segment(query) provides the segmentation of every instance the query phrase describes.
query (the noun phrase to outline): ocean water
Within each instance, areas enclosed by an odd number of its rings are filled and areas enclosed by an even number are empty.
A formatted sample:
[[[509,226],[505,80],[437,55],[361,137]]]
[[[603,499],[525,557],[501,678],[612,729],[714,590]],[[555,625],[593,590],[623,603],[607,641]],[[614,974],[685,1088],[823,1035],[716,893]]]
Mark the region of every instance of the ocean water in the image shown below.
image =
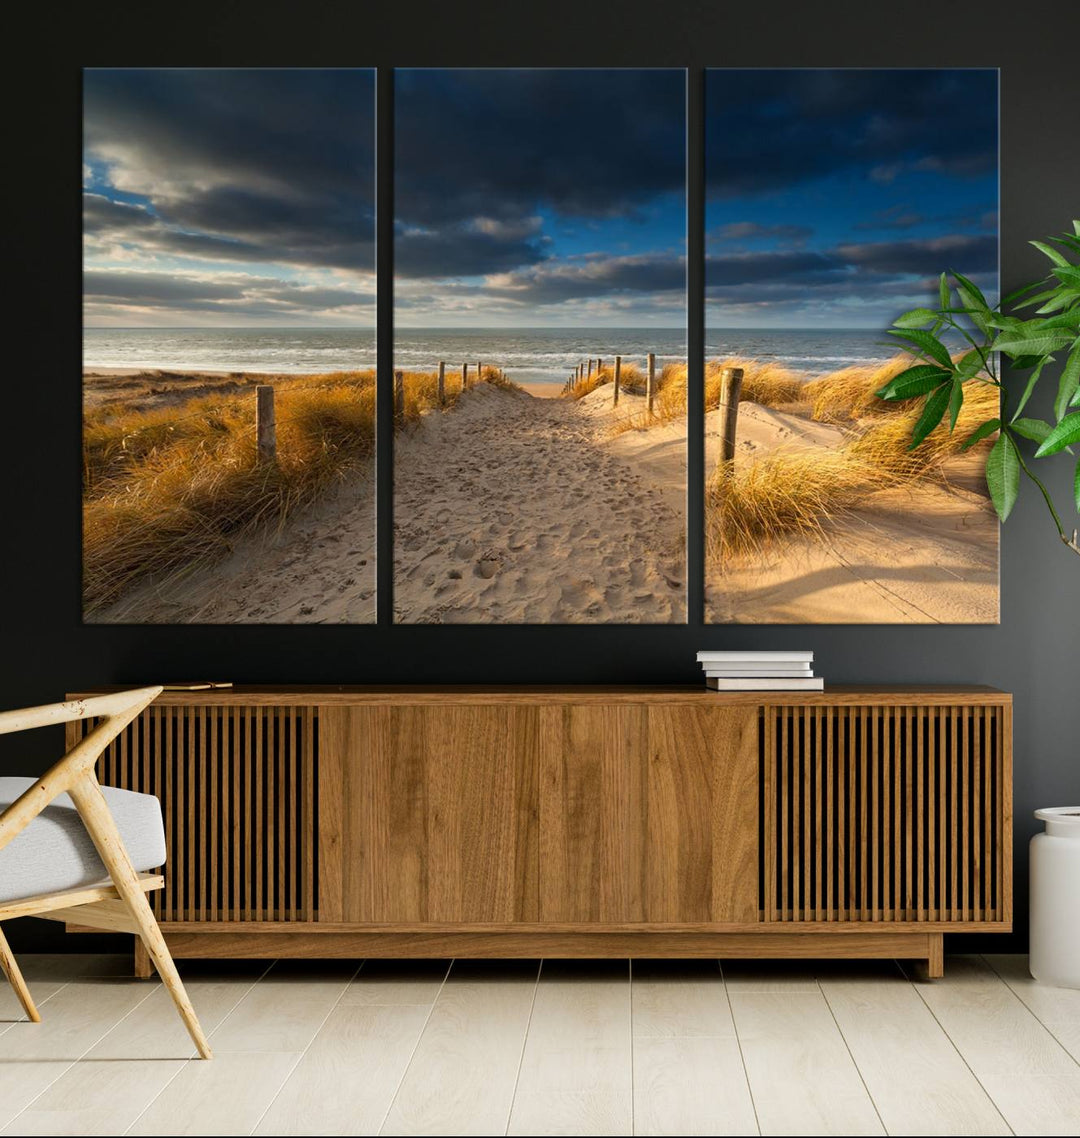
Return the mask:
[[[85,329],[84,335],[84,366],[220,371],[310,372],[365,369],[375,367],[376,337],[370,330],[296,328]],[[431,370],[443,359],[449,368],[479,361],[501,367],[510,377],[518,381],[563,383],[577,362],[588,357],[610,359],[619,353],[625,361],[643,365],[648,352],[656,352],[658,365],[686,359],[686,332],[682,329],[568,328],[429,329],[397,329],[395,340],[395,366],[407,370]],[[706,359],[733,354],[773,360],[810,377],[854,363],[883,360],[894,354],[881,333],[871,330],[710,329],[706,335]]]

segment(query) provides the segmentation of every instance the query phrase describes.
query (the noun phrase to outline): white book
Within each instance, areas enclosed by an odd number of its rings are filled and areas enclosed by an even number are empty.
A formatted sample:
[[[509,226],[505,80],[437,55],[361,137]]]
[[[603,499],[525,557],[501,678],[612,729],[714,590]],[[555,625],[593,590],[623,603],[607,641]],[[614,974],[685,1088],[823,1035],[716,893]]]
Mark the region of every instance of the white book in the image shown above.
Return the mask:
[[[811,670],[811,664],[807,663],[780,661],[773,662],[703,661],[700,666],[706,671],[738,670],[754,674],[773,674],[777,669],[792,670],[809,674]]]
[[[807,668],[706,668],[706,679],[775,679],[779,678],[802,679],[814,679],[814,673]]]
[[[812,663],[815,654],[811,651],[698,651],[696,659],[700,662],[735,663],[756,663],[771,662]]]
[[[709,689],[723,691],[822,691],[824,686],[824,678],[781,678],[777,679],[761,678],[708,678],[705,683]]]

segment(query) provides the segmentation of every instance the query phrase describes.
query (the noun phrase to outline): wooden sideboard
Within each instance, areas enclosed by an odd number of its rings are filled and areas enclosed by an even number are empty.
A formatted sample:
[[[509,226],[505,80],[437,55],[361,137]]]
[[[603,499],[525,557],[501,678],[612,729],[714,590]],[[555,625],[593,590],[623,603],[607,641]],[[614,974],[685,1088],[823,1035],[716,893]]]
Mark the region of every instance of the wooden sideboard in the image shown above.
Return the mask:
[[[1011,930],[1011,696],[985,687],[832,688],[823,693],[714,693],[695,687],[268,687],[165,693],[109,748],[98,771],[102,782],[154,793],[162,800],[169,852],[165,889],[154,896],[155,911],[176,957],[548,956],[895,957],[927,960],[931,975],[941,974],[943,932]],[[69,724],[69,745],[88,727]]]

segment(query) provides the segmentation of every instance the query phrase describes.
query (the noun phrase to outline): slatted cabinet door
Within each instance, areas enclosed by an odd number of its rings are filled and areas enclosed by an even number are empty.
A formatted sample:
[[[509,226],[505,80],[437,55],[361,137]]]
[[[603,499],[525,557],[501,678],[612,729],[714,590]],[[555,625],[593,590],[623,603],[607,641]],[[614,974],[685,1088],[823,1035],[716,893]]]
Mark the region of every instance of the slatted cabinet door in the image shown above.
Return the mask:
[[[691,707],[672,705],[592,705],[549,706],[542,711],[540,797],[540,911],[543,922],[607,925],[753,922],[759,920],[758,891],[759,710],[755,707]]]
[[[534,707],[460,704],[429,706],[325,706],[320,709],[320,799],[325,805],[320,818],[320,920],[395,924],[528,922],[538,920],[537,774],[539,709]]]

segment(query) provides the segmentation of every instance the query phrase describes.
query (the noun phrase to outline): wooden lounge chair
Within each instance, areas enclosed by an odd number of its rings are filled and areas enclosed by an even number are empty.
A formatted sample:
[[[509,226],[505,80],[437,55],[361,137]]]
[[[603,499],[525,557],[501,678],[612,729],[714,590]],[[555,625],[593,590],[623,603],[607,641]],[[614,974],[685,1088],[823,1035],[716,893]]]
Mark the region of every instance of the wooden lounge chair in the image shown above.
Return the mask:
[[[164,885],[162,876],[147,871],[165,863],[165,845],[160,806],[155,796],[99,786],[94,767],[103,751],[163,690],[158,686],[87,699],[0,713],[0,734],[95,717],[102,720],[40,779],[0,777],[0,920],[29,915],[139,935],[202,1058],[213,1057],[145,894]],[[0,966],[17,994],[31,1022],[41,1018],[1,929]]]

